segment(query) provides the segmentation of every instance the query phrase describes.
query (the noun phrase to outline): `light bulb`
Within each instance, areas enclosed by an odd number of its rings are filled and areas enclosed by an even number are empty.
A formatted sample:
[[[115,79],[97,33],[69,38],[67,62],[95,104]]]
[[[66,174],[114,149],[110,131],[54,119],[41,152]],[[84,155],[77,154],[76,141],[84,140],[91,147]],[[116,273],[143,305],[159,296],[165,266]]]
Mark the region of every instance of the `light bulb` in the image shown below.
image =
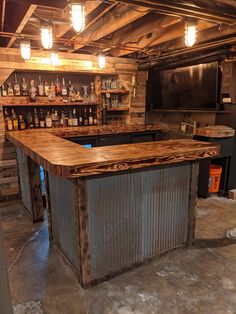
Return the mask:
[[[54,66],[58,66],[59,64],[59,56],[57,52],[51,52],[50,58],[51,60],[51,64]]]
[[[41,40],[42,44],[45,49],[51,49],[53,45],[53,34],[52,27],[50,26],[42,26],[41,29]]]
[[[101,55],[99,55],[98,58],[98,65],[100,69],[105,69],[106,64],[106,60],[105,56]]]
[[[31,45],[29,41],[23,40],[25,41],[21,41],[20,45],[21,57],[25,60],[29,60],[31,57]]]
[[[81,1],[77,2],[72,2],[71,5],[71,18],[73,27],[76,32],[81,32],[84,30],[85,26],[85,1]]]
[[[197,25],[195,21],[193,22],[186,22],[185,27],[185,43],[187,47],[191,47],[195,44],[197,35]]]

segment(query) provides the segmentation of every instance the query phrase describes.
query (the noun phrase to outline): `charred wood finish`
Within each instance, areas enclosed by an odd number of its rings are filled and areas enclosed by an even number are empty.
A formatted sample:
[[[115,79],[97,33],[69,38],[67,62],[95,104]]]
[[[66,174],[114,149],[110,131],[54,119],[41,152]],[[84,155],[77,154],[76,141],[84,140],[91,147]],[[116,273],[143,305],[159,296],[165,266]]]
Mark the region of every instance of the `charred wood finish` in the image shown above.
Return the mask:
[[[43,206],[42,201],[41,188],[40,171],[39,166],[35,161],[30,158],[28,158],[29,173],[30,175],[29,177],[30,181],[31,195],[32,209],[33,221],[34,223],[43,220]]]
[[[45,132],[35,130],[31,131],[19,131],[8,133],[7,138],[14,144],[22,148],[26,154],[38,164],[42,165],[45,169],[55,175],[69,178],[84,177],[92,175],[122,171],[126,170],[144,168],[164,164],[174,163],[212,157],[218,155],[220,151],[219,145],[191,140],[177,140],[146,143],[118,145],[114,146],[98,147],[87,149],[77,144],[65,140],[46,131]],[[64,132],[65,137],[66,129],[57,132]],[[80,136],[79,131],[77,136]]]

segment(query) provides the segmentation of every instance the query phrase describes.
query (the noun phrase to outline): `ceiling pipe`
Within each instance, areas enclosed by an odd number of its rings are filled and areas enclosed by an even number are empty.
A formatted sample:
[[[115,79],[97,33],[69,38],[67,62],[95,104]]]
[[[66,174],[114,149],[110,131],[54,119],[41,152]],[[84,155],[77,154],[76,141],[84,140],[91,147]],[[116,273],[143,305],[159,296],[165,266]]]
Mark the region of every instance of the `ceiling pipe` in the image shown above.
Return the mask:
[[[1,17],[1,31],[3,31],[5,18],[6,3],[6,0],[2,0],[2,10],[1,14],[2,12]]]

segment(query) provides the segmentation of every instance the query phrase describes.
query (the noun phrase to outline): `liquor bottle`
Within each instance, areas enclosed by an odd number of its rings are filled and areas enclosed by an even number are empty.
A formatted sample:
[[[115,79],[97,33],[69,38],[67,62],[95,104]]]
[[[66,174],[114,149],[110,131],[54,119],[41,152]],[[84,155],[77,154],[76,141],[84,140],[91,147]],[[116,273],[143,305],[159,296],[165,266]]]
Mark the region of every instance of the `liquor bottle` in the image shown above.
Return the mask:
[[[70,91],[72,83],[71,81],[68,82],[67,91],[67,95],[70,96]]]
[[[56,83],[55,89],[56,95],[57,96],[61,96],[62,94],[62,89],[61,85],[59,81],[58,75],[57,74]]]
[[[89,113],[88,122],[90,126],[94,124],[94,119],[92,114],[92,110],[93,109],[89,108]]]
[[[7,109],[6,108],[4,113],[5,119],[5,127],[7,131],[12,131],[13,129],[13,124],[12,120],[9,116],[8,111],[7,113]]]
[[[78,121],[79,126],[83,126],[83,117],[81,112],[79,112],[79,116]]]
[[[20,96],[20,86],[17,80],[17,77],[15,73],[14,75],[14,83],[13,88],[15,97],[16,96]]]
[[[40,108],[39,122],[39,127],[41,128],[45,128],[45,119],[43,114],[43,110],[41,109]]]
[[[27,128],[32,129],[34,128],[33,117],[31,113],[29,112],[26,118],[27,124]]]
[[[63,109],[61,112],[60,122],[60,126],[63,127],[64,125],[65,115]]]
[[[18,119],[15,113],[14,109],[12,109],[12,117],[13,129],[14,131],[19,129],[19,126]]]
[[[73,125],[73,119],[72,112],[70,109],[69,114],[68,123],[68,127],[72,127]]]
[[[33,118],[34,126],[35,128],[39,128],[39,119],[36,108],[34,108],[34,120]]]
[[[87,114],[87,111],[85,107],[84,114],[84,126],[88,126],[89,122]]]
[[[53,127],[54,126],[56,128],[60,127],[60,121],[57,110],[55,110],[54,121]]]
[[[44,94],[44,87],[43,83],[41,79],[41,76],[39,76],[38,91],[38,95],[40,96],[44,96],[45,92]]]
[[[5,88],[4,83],[2,86],[2,97],[6,97],[7,95],[7,90]]]
[[[44,87],[45,95],[46,96],[50,95],[49,94],[49,86],[46,80],[45,83]]]
[[[76,110],[74,107],[73,112],[73,126],[78,126],[78,119],[76,114]]]
[[[97,115],[96,109],[94,113],[93,124],[96,125],[98,124]]]
[[[28,96],[29,94],[28,86],[26,82],[25,78],[22,78],[22,83],[21,87],[22,91],[22,96]]]
[[[14,95],[12,85],[10,81],[8,84],[8,87],[7,92],[8,96],[13,96]]]
[[[50,86],[48,95],[49,101],[55,101],[56,97],[56,94],[54,82],[52,80],[51,85],[52,86]]]
[[[63,76],[61,89],[61,93],[63,97],[63,98],[67,96],[67,89],[65,84],[65,80]]]
[[[20,114],[19,117],[19,129],[21,130],[25,130],[26,128],[26,124],[22,114]]]
[[[48,110],[45,120],[47,129],[48,128],[51,128],[52,126],[52,118]]]
[[[29,97],[31,102],[35,102],[36,100],[36,89],[34,80],[31,80],[30,83]]]

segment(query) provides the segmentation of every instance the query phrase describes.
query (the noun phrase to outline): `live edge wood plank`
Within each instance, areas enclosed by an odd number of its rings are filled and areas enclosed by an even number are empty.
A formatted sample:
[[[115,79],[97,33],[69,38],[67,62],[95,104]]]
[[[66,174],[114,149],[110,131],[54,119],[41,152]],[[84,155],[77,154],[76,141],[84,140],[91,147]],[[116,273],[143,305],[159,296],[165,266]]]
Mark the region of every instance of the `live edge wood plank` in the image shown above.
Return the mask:
[[[23,148],[25,153],[37,163],[41,165],[48,171],[55,175],[69,178],[84,177],[94,175],[123,171],[133,169],[137,169],[160,165],[213,157],[219,155],[220,151],[220,146],[212,143],[186,139],[173,140],[156,142],[99,147],[88,149],[59,137],[59,136],[68,137],[67,131],[71,136],[80,136],[86,134],[85,130],[82,132],[73,130],[73,135],[71,129],[64,128],[63,130],[33,130],[9,132],[7,135],[8,140],[17,146]],[[87,129],[88,135],[97,134],[109,134],[109,131],[104,128],[95,127]],[[126,131],[130,132],[139,131],[138,127],[129,126]],[[122,133],[122,127],[110,131],[112,133]],[[161,129],[159,126],[154,127],[149,126],[146,130]]]

